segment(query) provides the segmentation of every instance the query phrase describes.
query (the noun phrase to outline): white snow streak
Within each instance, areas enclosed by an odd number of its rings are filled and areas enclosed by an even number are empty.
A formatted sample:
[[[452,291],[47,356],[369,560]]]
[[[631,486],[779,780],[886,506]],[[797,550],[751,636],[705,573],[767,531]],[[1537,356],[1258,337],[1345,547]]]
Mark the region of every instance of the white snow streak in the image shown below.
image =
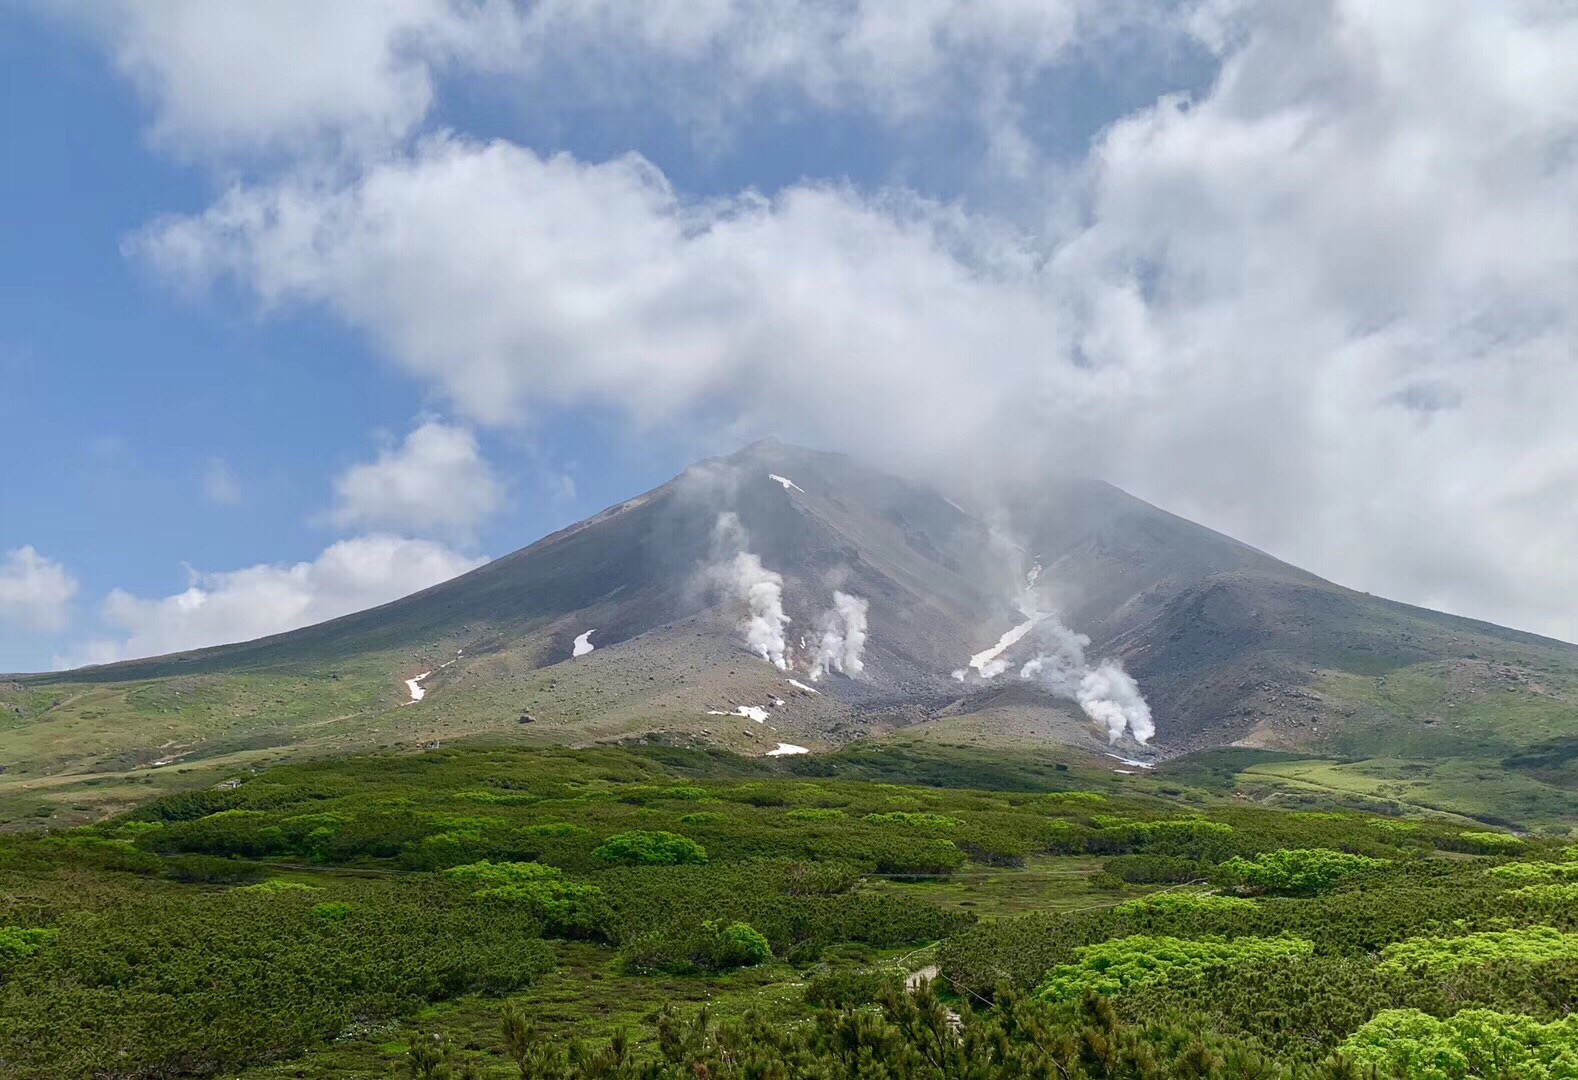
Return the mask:
[[[768,478],[782,485],[786,491],[791,489],[804,493],[804,489],[795,484],[792,480],[780,475],[770,473]]]
[[[971,657],[969,663],[969,667],[975,669],[982,678],[990,679],[1008,669],[1008,662],[998,659],[1001,654],[1024,637],[1036,624],[1042,616],[1034,615],[1026,621],[1013,627],[1001,636],[996,645]],[[955,674],[962,679],[962,673]]]
[[[770,715],[766,709],[755,706],[740,706],[731,711],[715,710],[708,710],[706,715],[727,716],[737,716],[753,720],[758,723],[765,723]]]
[[[593,651],[595,647],[590,640],[591,635],[597,632],[595,628],[578,635],[574,640],[572,652],[572,658],[582,656]]]
[[[429,671],[420,674],[413,678],[405,681],[411,698],[407,704],[421,701],[426,696],[426,690],[419,684],[431,675],[433,671]]]
[[[820,695],[820,691],[810,686],[792,678],[787,680],[791,685],[800,690],[815,695]]]

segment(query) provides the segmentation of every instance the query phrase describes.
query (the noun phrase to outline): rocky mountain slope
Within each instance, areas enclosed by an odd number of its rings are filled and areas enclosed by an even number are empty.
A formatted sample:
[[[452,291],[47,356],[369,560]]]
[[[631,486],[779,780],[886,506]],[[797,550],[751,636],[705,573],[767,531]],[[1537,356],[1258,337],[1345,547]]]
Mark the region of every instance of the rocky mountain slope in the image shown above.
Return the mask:
[[[1095,481],[1052,479],[989,508],[868,468],[849,458],[768,442],[693,467],[671,482],[454,580],[379,608],[259,641],[0,683],[0,763],[16,774],[143,768],[291,745],[322,749],[427,743],[482,730],[564,744],[651,734],[750,749],[815,748],[900,729],[987,741],[1051,741],[1146,760],[1227,744],[1343,754],[1507,754],[1547,745],[1572,733],[1578,690],[1578,648],[1528,634],[1415,608],[1345,589]]]

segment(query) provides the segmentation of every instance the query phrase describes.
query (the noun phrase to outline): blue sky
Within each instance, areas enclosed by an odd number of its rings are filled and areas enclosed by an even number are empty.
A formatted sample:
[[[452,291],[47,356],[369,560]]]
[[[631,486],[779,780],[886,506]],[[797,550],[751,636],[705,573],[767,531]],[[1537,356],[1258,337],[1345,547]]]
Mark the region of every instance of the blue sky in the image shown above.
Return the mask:
[[[0,174],[0,420],[7,463],[0,491],[0,670],[28,670],[219,642],[301,624],[417,589],[663,481],[692,460],[767,433],[855,451],[959,487],[1030,482],[1039,468],[1084,470],[1355,587],[1572,638],[1578,635],[1578,439],[1572,434],[1575,210],[1578,81],[1560,60],[1578,32],[1561,7],[1213,1],[1178,4],[737,0],[720,4],[408,3],[250,6],[201,4],[0,7],[1,132],[10,160]]]

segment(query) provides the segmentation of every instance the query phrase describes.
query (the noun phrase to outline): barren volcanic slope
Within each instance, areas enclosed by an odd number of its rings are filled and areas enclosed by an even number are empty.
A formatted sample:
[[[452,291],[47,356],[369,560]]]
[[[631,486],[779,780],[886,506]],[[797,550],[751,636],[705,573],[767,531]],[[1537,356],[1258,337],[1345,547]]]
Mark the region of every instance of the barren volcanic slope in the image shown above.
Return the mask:
[[[986,518],[937,492],[836,456],[768,442],[692,468],[672,482],[452,581],[382,607],[264,640],[115,665],[0,682],[0,758],[7,780],[232,761],[285,745],[320,750],[420,743],[488,730],[543,742],[575,743],[653,733],[753,750],[812,748],[902,729],[915,735],[991,742],[1047,739],[1104,752],[1115,725],[1117,753],[1146,759],[1229,745],[1373,758],[1511,760],[1531,776],[1559,782],[1565,774],[1578,694],[1578,649],[1544,638],[1402,605],[1342,588],[1095,481],[1048,481]],[[1135,707],[1142,694],[1156,731],[1146,746]],[[1127,697],[1110,657],[1133,677],[1139,695]],[[1026,664],[1040,656],[1041,678],[1020,678]],[[1062,627],[1092,639],[1081,651]]]

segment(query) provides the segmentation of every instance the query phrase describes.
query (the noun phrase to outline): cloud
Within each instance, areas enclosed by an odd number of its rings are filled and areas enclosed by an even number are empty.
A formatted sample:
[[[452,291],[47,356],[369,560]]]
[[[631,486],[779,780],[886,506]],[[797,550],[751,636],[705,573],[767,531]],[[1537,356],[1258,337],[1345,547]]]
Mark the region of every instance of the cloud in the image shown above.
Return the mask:
[[[228,462],[219,457],[213,457],[206,462],[203,469],[202,480],[204,495],[209,501],[218,505],[235,505],[241,502],[242,492],[239,480]]]
[[[1169,95],[1106,126],[1079,167],[1023,189],[1028,204],[967,206],[808,180],[773,193],[690,200],[638,155],[593,162],[447,134],[369,159],[351,176],[310,169],[235,186],[206,212],[152,225],[129,248],[190,284],[231,277],[268,308],[323,307],[354,326],[476,424],[519,424],[556,407],[595,405],[647,426],[700,426],[719,415],[943,474],[966,463],[1008,477],[1057,464],[1093,472],[1349,585],[1577,638],[1578,568],[1567,543],[1578,527],[1578,440],[1568,414],[1578,395],[1578,269],[1561,237],[1577,236],[1578,15],[1556,3],[1208,1],[1179,11],[1219,69],[1202,93]],[[992,30],[962,31],[965,6],[944,5],[945,22],[881,23],[870,4],[829,6],[839,48],[802,50],[820,32],[797,21],[782,55],[723,49],[725,102],[778,78],[833,107],[896,109],[923,98],[910,76],[1001,56],[1034,67],[1080,38],[1009,31],[1007,4],[986,5]],[[707,5],[687,23],[662,4],[622,21],[606,5],[529,7],[529,20],[565,19],[651,64],[715,55],[738,17],[766,50],[773,8]]]
[[[371,4],[348,0],[283,0],[261,5],[239,0],[180,0],[152,5],[122,0],[69,8],[153,109],[155,140],[182,153],[226,156],[333,149],[372,153],[417,129],[432,109],[445,74],[480,72],[511,79],[513,92],[595,103],[652,104],[652,86],[666,89],[656,104],[708,131],[730,123],[756,97],[789,94],[814,108],[858,108],[896,125],[962,109],[998,123],[1016,110],[1040,73],[1065,62],[1078,47],[1140,25],[1175,37],[1183,22],[1169,11],[1129,0],[855,0],[667,0],[633,5],[612,0],[541,0],[521,4],[475,0],[400,0]]]
[[[207,646],[244,641],[305,626],[387,602],[450,579],[487,561],[464,556],[436,542],[371,534],[334,543],[313,560],[289,565],[264,564],[227,572],[193,572],[189,588],[177,594],[158,598],[143,598],[119,589],[113,590],[103,602],[102,619],[123,632],[115,639],[92,642],[78,655],[60,659],[60,666],[151,656]]]
[[[0,562],[0,622],[28,631],[51,633],[63,630],[70,620],[70,604],[78,590],[78,582],[62,565],[40,554],[30,545],[9,551]]]
[[[409,433],[401,445],[383,450],[374,462],[355,465],[335,479],[336,502],[331,515],[337,525],[425,532],[435,530],[469,536],[499,506],[501,488],[473,433],[468,429],[429,419]]]
[[[239,0],[178,0],[154,5],[126,2],[77,4],[71,13],[104,43],[116,66],[154,108],[154,138],[165,147],[205,153],[253,153],[299,150],[324,144],[369,148],[403,135],[426,114],[433,101],[433,65],[472,34],[464,5],[441,0],[391,0],[370,5],[347,0],[284,0],[258,5]]]

